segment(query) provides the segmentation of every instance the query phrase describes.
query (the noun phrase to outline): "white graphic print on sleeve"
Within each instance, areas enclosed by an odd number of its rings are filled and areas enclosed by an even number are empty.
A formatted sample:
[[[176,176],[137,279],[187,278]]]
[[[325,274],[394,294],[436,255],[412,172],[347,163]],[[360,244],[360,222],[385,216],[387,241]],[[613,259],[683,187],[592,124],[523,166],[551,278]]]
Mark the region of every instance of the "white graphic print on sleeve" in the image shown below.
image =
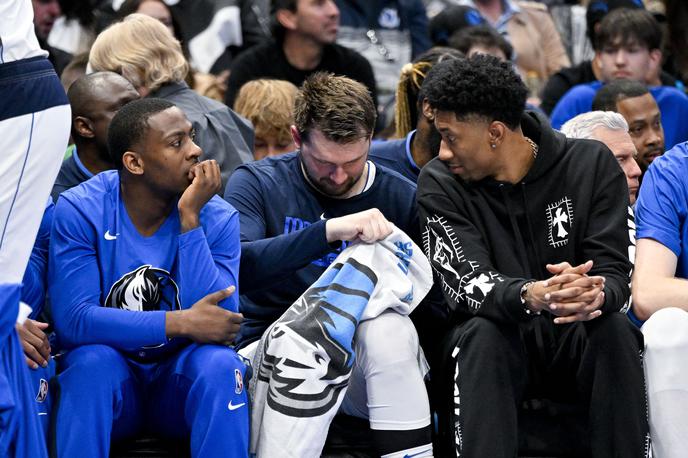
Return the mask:
[[[466,258],[460,242],[453,229],[442,216],[434,216],[427,218],[423,234],[424,249],[434,271],[440,275],[443,290],[447,293],[452,300],[458,303],[465,301],[471,310],[476,311],[481,307],[487,295],[493,288],[496,281],[504,281],[498,273],[483,270],[479,271],[479,264]],[[462,277],[454,267],[462,263],[466,264],[471,271]]]
[[[635,259],[636,249],[636,226],[634,220],[634,213],[632,207],[628,206],[628,215],[627,219],[629,240],[628,253],[628,257],[632,265],[634,266]],[[629,295],[629,298],[619,311],[622,313],[627,313],[630,308],[632,304],[632,296]],[[629,290],[631,287],[631,280],[633,272],[634,267],[632,267],[629,273]]]
[[[565,197],[560,200],[547,206],[546,212],[546,216],[549,228],[549,243],[552,247],[557,248],[562,247],[568,244],[568,236],[571,231],[574,219],[573,212],[573,205],[571,199]]]

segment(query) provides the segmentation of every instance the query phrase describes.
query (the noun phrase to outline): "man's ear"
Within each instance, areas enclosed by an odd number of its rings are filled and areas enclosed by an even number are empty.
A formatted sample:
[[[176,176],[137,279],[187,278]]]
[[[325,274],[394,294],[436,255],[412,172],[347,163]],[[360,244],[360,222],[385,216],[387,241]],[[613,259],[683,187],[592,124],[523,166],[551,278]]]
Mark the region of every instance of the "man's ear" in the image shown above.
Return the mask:
[[[93,124],[90,119],[81,116],[77,116],[73,122],[73,127],[77,134],[82,137],[87,138],[94,138],[95,134]]]
[[[139,153],[134,152],[130,151],[126,151],[122,158],[122,162],[123,168],[133,175],[143,175],[144,171],[144,162],[142,158]]]
[[[654,49],[649,51],[650,63],[650,67],[648,70],[648,77],[645,79],[652,80],[658,79],[658,78],[661,71],[660,68],[662,61],[662,51],[659,49]]]
[[[489,139],[491,145],[499,145],[504,139],[507,127],[502,122],[498,121],[492,121],[488,128]]]
[[[295,125],[291,125],[290,128],[290,132],[292,136],[296,149],[301,149],[302,143],[302,139],[300,134],[298,130]]]
[[[434,111],[431,107],[427,99],[423,99],[421,109],[423,115],[427,120],[429,123],[433,123],[434,121],[435,116]]]
[[[296,30],[297,26],[296,22],[296,13],[291,11],[288,9],[283,8],[278,10],[277,11],[275,16],[278,23],[288,30]]]

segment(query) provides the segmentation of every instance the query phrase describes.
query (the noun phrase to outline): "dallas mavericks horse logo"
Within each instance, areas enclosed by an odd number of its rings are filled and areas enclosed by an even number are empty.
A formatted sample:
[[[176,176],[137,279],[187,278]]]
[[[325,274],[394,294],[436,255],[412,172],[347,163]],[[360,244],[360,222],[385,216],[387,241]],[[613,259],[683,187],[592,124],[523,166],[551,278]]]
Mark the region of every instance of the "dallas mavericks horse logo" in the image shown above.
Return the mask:
[[[324,414],[336,404],[342,389],[347,386],[355,357],[352,345],[355,332],[361,315],[378,280],[376,275],[368,268],[351,258],[343,263],[338,263],[327,270],[269,330],[263,345],[267,349],[257,378],[269,384],[267,400],[269,407],[291,417],[311,417]]]
[[[147,265],[143,265],[135,270],[124,275],[116,282],[112,286],[105,301],[105,307],[134,311],[172,311],[181,309],[178,293],[178,287],[167,271]]]

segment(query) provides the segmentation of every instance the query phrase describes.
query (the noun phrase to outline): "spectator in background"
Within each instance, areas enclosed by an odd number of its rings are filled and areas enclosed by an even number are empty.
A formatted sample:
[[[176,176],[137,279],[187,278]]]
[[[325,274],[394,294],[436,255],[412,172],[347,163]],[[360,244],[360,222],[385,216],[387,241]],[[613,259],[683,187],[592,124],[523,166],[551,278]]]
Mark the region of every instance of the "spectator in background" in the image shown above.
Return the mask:
[[[660,110],[654,98],[646,86],[636,81],[622,79],[610,82],[598,91],[593,102],[592,110],[611,111],[619,113],[624,117],[629,127],[629,132],[637,151],[636,159],[643,175],[652,161],[664,153],[665,147],[663,130]]]
[[[670,146],[688,140],[688,123],[683,122],[688,116],[688,96],[674,87],[664,86],[657,86],[662,56],[661,48],[662,32],[657,22],[651,14],[643,9],[632,9],[620,8],[609,13],[601,22],[596,37],[596,58],[599,62],[600,80],[590,83],[578,85],[568,91],[555,107],[551,115],[552,126],[557,130],[563,123],[577,115],[591,110],[594,97],[603,84],[616,79],[631,79],[649,86],[649,90],[657,102],[662,115],[666,145]]]
[[[455,33],[449,40],[449,45],[461,51],[466,57],[470,57],[476,54],[487,54],[497,57],[503,61],[511,61],[513,57],[513,48],[506,39],[490,26],[485,25],[465,28]]]
[[[384,113],[393,100],[399,75],[403,66],[419,56],[431,46],[428,31],[428,21],[423,0],[382,0],[373,2],[364,0],[335,0],[341,14],[341,25],[336,42],[362,54],[371,64],[373,68],[380,100],[380,114]],[[383,117],[382,122],[386,121]]]
[[[666,46],[668,53],[668,62],[673,69],[673,75],[682,80],[688,81],[688,29],[685,24],[688,24],[688,4],[683,0],[663,0],[666,7],[666,15],[668,34]]]
[[[433,124],[434,116],[425,102],[422,93],[422,85],[426,75],[435,64],[444,60],[462,58],[462,54],[455,49],[443,47],[434,47],[422,54],[412,63],[408,64],[403,67],[397,88],[395,114],[395,139],[387,141],[376,141],[371,145],[369,156],[374,163],[382,165],[399,173],[415,183],[422,167],[433,158],[437,156],[441,139]]]
[[[542,101],[540,108],[549,115],[563,95],[571,88],[579,84],[589,83],[602,79],[597,56],[591,60],[586,60],[575,66],[563,69],[551,76],[548,80],[542,92]],[[634,9],[643,8],[642,3],[638,0],[593,0],[588,6],[586,11],[587,27],[587,34],[594,50],[598,50],[595,37],[603,17],[613,10],[622,7]],[[666,72],[661,72],[658,76],[659,80],[658,84],[682,88],[682,84]]]
[[[119,74],[111,72],[97,72],[82,77],[71,86],[67,94],[72,110],[71,134],[74,144],[71,154],[64,160],[52,189],[52,197],[55,203],[61,193],[89,179],[102,171],[116,168],[107,150],[107,133],[111,120],[119,109],[129,102],[139,99],[139,95],[131,83]]]
[[[548,77],[562,68],[569,66],[570,62],[562,43],[561,39],[546,6],[540,3],[511,0],[445,0],[448,2],[471,6],[477,9],[487,22],[508,39],[515,51],[515,63],[519,72],[524,77],[530,72],[534,72],[542,84]]]
[[[85,52],[74,56],[64,69],[60,77],[60,81],[66,93],[74,82],[86,74],[87,64],[88,66],[89,53]]]
[[[259,45],[245,52],[234,61],[229,78],[225,102],[228,106],[232,106],[240,88],[248,81],[263,78],[279,79],[288,81],[298,87],[310,75],[319,71],[327,71],[339,75],[347,76],[366,85],[376,101],[375,79],[370,63],[358,53],[335,43],[339,26],[339,10],[333,0],[324,0],[320,2],[309,0],[274,0],[272,4],[273,32],[273,40]]]
[[[120,7],[117,12],[117,16],[121,21],[130,14],[139,13],[153,18],[158,20],[167,27],[172,34],[180,43],[184,55],[188,63],[190,59],[189,50],[187,44],[183,38],[179,24],[174,17],[170,8],[161,0],[126,0]],[[196,71],[189,62],[189,69],[185,81],[193,90],[204,96],[220,101],[224,101],[224,94],[226,90],[226,80],[229,73],[227,70],[224,74],[216,76]]]
[[[621,114],[609,111],[593,111],[579,115],[568,121],[562,127],[561,132],[569,138],[596,140],[606,145],[611,151],[618,162],[626,177],[630,204],[634,206],[639,186],[640,169],[635,159],[637,155],[636,149],[628,132],[628,124]]]
[[[182,53],[180,44],[160,21],[141,14],[133,14],[105,30],[95,40],[89,58],[89,66],[96,71],[112,71],[120,74],[130,81],[143,97],[153,97],[166,99],[181,108],[192,123],[196,132],[196,141],[203,151],[205,159],[215,159],[220,167],[224,184],[233,170],[239,165],[253,160],[253,133],[250,123],[222,104],[193,92],[184,81],[188,71],[188,64]]]
[[[474,26],[485,25],[487,22],[476,9],[469,6],[461,5],[449,5],[436,15],[430,19],[429,26],[429,31],[431,40],[434,46],[448,46],[450,37],[465,28]]]
[[[58,0],[62,8],[62,14],[55,22],[47,41],[52,48],[59,50],[72,56],[86,52],[88,52],[96,36],[95,29],[95,23],[96,13],[94,10],[97,1],[93,0]]]
[[[254,151],[254,159],[259,160],[265,157],[275,156],[295,150],[295,145],[290,130],[294,122],[294,103],[298,89],[291,82],[279,80],[259,79],[250,81],[243,85],[235,101],[234,110],[253,124],[255,132]]]
[[[138,1],[130,2],[136,7],[125,14],[119,12],[124,6],[124,0],[108,1],[99,2],[96,31],[102,31],[118,19],[134,12],[156,15],[160,18],[165,17],[162,6],[171,13],[176,31],[179,33],[178,39],[187,45],[189,52],[187,56],[194,68],[201,72],[220,76],[225,71],[229,70],[232,61],[240,53],[252,46],[269,38],[269,32],[264,23],[264,4],[270,0],[205,0],[200,3],[193,0],[164,1],[164,5],[144,5],[142,10],[138,12],[138,5],[145,2]]]
[[[62,9],[58,0],[31,0],[33,8],[34,24],[35,35],[38,39],[40,47],[49,53],[48,57],[54,68],[59,77],[67,64],[68,64],[72,57],[69,53],[52,47],[48,42],[48,38],[57,20],[62,14]]]

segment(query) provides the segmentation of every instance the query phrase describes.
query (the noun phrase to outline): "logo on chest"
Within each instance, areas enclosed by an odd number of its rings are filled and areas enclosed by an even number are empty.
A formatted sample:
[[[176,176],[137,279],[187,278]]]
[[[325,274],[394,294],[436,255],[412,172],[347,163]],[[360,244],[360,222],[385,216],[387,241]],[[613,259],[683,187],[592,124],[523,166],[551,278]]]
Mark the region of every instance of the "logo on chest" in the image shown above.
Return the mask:
[[[560,200],[547,206],[546,211],[546,217],[548,224],[548,239],[550,246],[557,248],[562,247],[568,244],[569,237],[574,219],[572,202],[567,196]]]
[[[157,310],[172,311],[181,309],[178,287],[167,271],[147,265],[143,265],[131,272],[125,274],[116,282],[112,286],[105,301],[105,307],[134,311],[153,311]]]

